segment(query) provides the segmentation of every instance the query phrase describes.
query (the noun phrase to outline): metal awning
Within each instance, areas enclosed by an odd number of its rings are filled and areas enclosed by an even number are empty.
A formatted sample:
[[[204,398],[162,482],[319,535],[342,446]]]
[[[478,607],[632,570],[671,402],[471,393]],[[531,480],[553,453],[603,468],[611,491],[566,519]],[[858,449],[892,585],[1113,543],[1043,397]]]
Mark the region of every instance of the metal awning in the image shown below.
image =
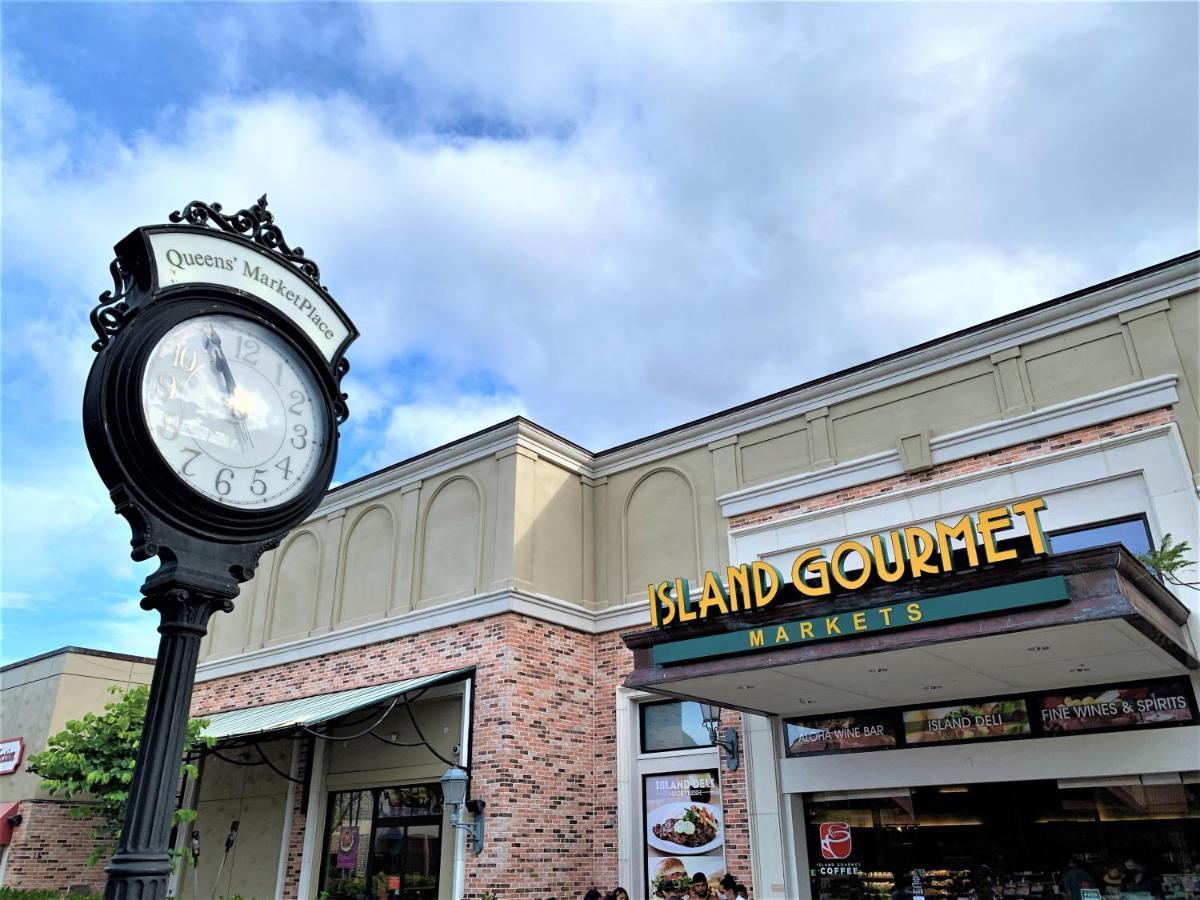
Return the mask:
[[[465,678],[473,669],[466,668],[394,682],[258,706],[227,711],[204,716],[209,722],[202,732],[203,736],[220,740],[285,731],[330,721],[352,712],[385,702],[412,691]]]
[[[1189,609],[1123,547],[1113,545],[972,570],[949,578],[875,586],[822,599],[778,602],[763,609],[623,634],[621,639],[633,651],[634,667],[623,686],[671,697],[699,700],[762,715],[805,716],[1046,690],[1182,675],[1200,666],[1188,629]]]

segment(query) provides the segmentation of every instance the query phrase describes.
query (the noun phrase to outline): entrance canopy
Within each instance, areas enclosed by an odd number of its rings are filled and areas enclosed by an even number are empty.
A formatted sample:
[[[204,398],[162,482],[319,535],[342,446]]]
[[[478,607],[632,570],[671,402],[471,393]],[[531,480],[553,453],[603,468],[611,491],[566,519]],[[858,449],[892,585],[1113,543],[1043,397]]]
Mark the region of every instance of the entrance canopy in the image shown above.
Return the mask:
[[[209,723],[202,731],[203,736],[224,740],[287,731],[331,721],[349,713],[390,701],[399,696],[413,691],[463,679],[470,673],[472,669],[460,669],[454,671],[270,704],[227,711],[206,716]]]
[[[1200,667],[1186,626],[1188,609],[1122,547],[1116,545],[986,568],[933,580],[887,585],[827,599],[779,603],[754,611],[623,635],[636,664],[625,686],[676,697],[703,700],[752,713],[787,716],[821,714],[1174,675]]]

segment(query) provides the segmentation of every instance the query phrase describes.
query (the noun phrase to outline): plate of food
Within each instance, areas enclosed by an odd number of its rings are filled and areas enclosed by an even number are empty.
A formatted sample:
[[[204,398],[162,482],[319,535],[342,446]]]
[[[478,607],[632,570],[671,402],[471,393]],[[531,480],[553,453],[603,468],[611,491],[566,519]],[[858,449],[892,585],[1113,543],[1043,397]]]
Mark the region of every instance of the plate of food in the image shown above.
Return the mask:
[[[647,842],[653,847],[668,854],[701,854],[721,846],[723,842],[723,828],[720,808],[711,804],[696,802],[675,802],[656,807],[647,814]]]

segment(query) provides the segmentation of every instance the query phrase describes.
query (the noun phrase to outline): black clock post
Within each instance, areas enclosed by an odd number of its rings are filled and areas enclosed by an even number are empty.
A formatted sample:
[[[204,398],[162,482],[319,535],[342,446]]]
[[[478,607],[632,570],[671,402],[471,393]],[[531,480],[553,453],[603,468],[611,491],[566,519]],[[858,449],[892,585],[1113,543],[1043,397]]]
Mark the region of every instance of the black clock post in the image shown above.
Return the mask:
[[[138,756],[118,848],[109,866],[105,898],[165,898],[171,869],[168,847],[200,644],[212,613],[231,610],[241,584],[252,577],[261,556],[315,510],[328,488],[336,458],[338,427],[349,413],[340,384],[349,367],[344,353],[359,332],[322,285],[317,265],[285,241],[263,197],[251,207],[226,216],[220,205],[195,202],[169,216],[170,224],[141,227],[117,244],[110,270],[115,284],[91,313],[97,353],[84,395],[84,430],[89,452],[118,512],[132,527],[132,559],[160,561],[142,587],[142,608],[159,613],[160,641]]]

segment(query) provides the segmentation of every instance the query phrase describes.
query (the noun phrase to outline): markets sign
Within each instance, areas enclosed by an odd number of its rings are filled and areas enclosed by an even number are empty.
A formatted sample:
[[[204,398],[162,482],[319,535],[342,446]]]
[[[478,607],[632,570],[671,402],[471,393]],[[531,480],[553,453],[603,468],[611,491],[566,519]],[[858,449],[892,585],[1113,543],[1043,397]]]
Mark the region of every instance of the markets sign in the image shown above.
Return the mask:
[[[1014,548],[1001,548],[997,541],[1021,519],[1028,528],[1032,557],[1047,553],[1047,544],[1037,514],[1047,506],[1042,498],[1036,498],[964,515],[954,524],[935,522],[933,531],[915,525],[873,535],[869,539],[843,541],[826,557],[823,548],[804,549],[792,562],[789,581],[774,565],[760,561],[725,568],[724,578],[716,571],[705,572],[699,601],[693,602],[688,581],[683,577],[648,585],[651,625],[657,627],[760,609],[771,604],[788,585],[805,598],[816,599],[829,596],[836,589],[852,592],[874,582],[894,583],[1018,559],[1021,554]]]
[[[1181,679],[1151,685],[1139,684],[1105,688],[1083,688],[1042,696],[1039,700],[1039,712],[1042,731],[1052,734],[1072,733],[1119,728],[1124,729],[1152,725],[1192,723],[1196,721],[1186,683]]]
[[[820,616],[766,626],[662,643],[652,647],[652,658],[655,665],[679,663],[696,659],[755,652],[808,643],[904,629],[917,626],[1064,602],[1069,599],[1067,583],[1063,575],[1045,578],[842,613]]]
[[[0,775],[9,775],[14,773],[18,768],[23,760],[24,748],[23,736],[0,741]]]

